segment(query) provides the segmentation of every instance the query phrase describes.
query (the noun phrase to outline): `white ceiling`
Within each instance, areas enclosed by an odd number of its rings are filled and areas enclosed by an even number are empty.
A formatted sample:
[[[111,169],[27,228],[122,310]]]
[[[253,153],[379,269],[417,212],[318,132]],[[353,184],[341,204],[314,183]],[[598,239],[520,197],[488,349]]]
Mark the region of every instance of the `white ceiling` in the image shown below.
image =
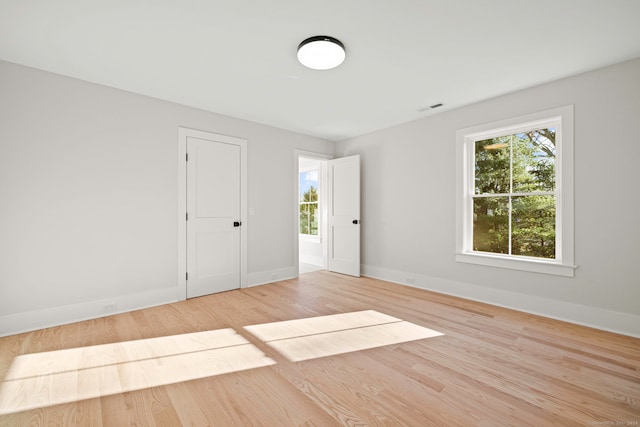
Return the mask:
[[[202,0],[0,0],[0,59],[138,93],[331,140],[338,141],[520,89],[640,56],[640,0]],[[347,60],[339,67],[328,72],[306,69],[295,60],[298,42],[312,35],[329,35],[340,39],[347,48]],[[442,102],[443,108],[421,112],[417,110]]]

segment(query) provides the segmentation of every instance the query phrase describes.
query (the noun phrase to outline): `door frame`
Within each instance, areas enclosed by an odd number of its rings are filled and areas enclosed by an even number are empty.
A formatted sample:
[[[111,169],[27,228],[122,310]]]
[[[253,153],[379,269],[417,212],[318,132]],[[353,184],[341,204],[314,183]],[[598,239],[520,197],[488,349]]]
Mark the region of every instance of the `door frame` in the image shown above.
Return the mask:
[[[178,127],[178,208],[177,212],[178,244],[177,299],[181,301],[187,299],[187,282],[186,278],[187,268],[187,231],[186,227],[187,197],[187,163],[186,159],[187,149],[187,138],[192,137],[209,141],[238,145],[240,149],[240,180],[241,184],[240,207],[240,213],[242,225],[240,229],[240,288],[247,288],[247,229],[248,225],[247,216],[247,140],[245,139],[182,127]]]
[[[294,269],[295,277],[299,277],[299,214],[299,157],[310,158],[325,161],[334,159],[335,156],[326,154],[296,149],[294,151],[294,174],[293,178],[294,180],[293,209],[294,221],[293,256]],[[326,253],[322,255],[325,259],[327,254]],[[325,241],[322,247],[326,247]]]

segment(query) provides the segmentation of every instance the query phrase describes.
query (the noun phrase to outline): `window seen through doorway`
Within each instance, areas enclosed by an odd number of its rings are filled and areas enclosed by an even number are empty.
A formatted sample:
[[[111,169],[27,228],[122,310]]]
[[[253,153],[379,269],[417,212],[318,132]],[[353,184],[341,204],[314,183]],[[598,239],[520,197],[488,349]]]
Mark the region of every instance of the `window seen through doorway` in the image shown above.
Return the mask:
[[[300,234],[318,236],[318,218],[319,214],[318,207],[318,169],[304,171],[299,174],[299,214]]]

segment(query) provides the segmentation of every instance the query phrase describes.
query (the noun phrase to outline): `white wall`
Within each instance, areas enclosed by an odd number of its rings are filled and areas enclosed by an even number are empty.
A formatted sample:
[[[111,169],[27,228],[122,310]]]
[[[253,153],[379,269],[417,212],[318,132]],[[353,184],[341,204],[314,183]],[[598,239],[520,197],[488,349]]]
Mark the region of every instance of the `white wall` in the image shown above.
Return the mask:
[[[248,139],[248,204],[254,211],[247,224],[249,284],[255,284],[274,277],[283,278],[294,274],[294,216],[291,208],[294,168],[292,160],[294,149],[333,154],[334,143],[238,119],[227,117],[0,61],[0,335],[101,315],[105,304],[116,303],[120,311],[172,301],[177,298],[177,169],[178,125]]]
[[[535,87],[342,142],[337,144],[338,155],[360,154],[362,159],[362,261],[365,274],[422,287],[612,330],[640,336],[640,197],[637,189],[640,182],[640,133],[637,128],[640,117],[640,58],[632,61]],[[577,268],[574,278],[568,278],[465,264],[455,262],[455,134],[458,129],[557,107],[575,104],[575,251]]]

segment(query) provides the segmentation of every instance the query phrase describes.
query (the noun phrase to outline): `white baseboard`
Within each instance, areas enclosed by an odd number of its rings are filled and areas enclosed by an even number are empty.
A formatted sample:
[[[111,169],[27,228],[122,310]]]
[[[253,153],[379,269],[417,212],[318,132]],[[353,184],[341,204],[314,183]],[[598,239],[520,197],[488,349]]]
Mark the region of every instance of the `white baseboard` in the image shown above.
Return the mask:
[[[97,318],[169,303],[176,302],[177,289],[172,287],[163,289],[128,295],[124,295],[106,299],[95,300],[79,303],[5,315],[0,315],[0,337],[10,335],[86,320]],[[105,306],[110,306],[106,310]]]
[[[581,325],[634,337],[640,337],[640,316],[627,313],[613,311],[601,308],[582,305],[512,292],[465,283],[367,265],[362,265],[362,275],[387,281],[494,305]]]
[[[95,300],[74,304],[53,307],[30,311],[10,314],[0,315],[0,337],[86,320],[122,313],[145,308],[176,302],[178,293],[175,287],[128,295],[122,295],[106,299]],[[296,277],[296,270],[292,267],[253,273],[249,273],[248,278],[248,286],[256,286]],[[110,306],[109,310],[105,310],[105,306]]]
[[[287,267],[283,268],[265,271],[253,273],[248,273],[248,287],[254,286],[276,282],[282,280],[290,279],[296,277],[296,272],[294,267]]]
[[[640,316],[598,308],[538,297],[465,283],[367,265],[362,265],[362,275],[418,288],[468,299],[595,328],[640,338]],[[176,302],[176,288],[167,288],[147,292],[117,297],[0,316],[0,337],[80,321]],[[283,268],[248,274],[248,286],[255,286],[293,278],[296,273],[293,267]],[[106,311],[103,307],[114,303],[116,308]],[[415,283],[408,283],[407,278],[412,278]]]

